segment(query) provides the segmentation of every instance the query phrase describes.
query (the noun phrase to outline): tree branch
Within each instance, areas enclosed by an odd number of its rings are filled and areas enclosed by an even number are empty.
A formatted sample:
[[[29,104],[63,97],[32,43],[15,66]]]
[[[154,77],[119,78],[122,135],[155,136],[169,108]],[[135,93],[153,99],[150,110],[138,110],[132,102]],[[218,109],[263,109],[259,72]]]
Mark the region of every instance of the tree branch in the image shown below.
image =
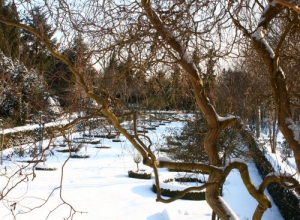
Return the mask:
[[[274,1],[283,6],[290,8],[299,14],[300,14],[300,8],[296,5],[283,0],[274,0]]]

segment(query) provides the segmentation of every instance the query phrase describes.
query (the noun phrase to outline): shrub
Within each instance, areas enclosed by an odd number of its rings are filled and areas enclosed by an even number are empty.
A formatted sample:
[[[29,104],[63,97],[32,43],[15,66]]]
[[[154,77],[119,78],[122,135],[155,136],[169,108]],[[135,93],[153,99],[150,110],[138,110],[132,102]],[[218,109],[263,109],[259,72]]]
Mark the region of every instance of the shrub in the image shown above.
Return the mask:
[[[128,172],[128,176],[131,178],[146,179],[151,179],[152,173],[153,172],[149,173],[144,172],[144,173],[135,172],[131,170],[129,171]]]
[[[190,200],[205,200],[205,191],[201,191],[199,192],[190,192],[184,195],[181,199]],[[177,191],[175,191],[168,189],[161,188],[161,195],[169,197],[173,197],[179,194],[182,191],[175,190]],[[154,183],[152,187],[153,192],[157,193],[156,185]]]

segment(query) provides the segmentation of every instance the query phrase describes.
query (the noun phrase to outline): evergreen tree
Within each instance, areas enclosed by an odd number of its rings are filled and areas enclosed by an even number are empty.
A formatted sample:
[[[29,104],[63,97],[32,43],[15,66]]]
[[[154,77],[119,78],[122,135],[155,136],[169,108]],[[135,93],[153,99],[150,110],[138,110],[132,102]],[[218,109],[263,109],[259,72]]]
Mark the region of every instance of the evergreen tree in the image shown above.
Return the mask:
[[[0,51],[0,115],[6,118],[11,120],[11,125],[23,125],[26,121],[29,114],[36,112],[42,109],[46,106],[46,98],[45,89],[43,83],[43,79],[39,76],[35,70],[28,71],[25,66],[21,65],[18,61],[13,61],[7,57]]]
[[[53,65],[53,59],[44,45],[39,38],[38,38],[31,33],[23,29],[21,36],[21,51],[22,55],[21,60],[28,69],[34,68],[40,71],[41,75],[45,72],[50,70]],[[25,17],[24,20],[25,23],[34,28],[45,35],[49,39],[50,39],[53,47],[55,48],[56,44],[56,40],[53,36],[55,32],[52,30],[51,25],[48,24],[48,19],[43,11],[38,7],[36,7],[31,10],[31,17]]]
[[[59,97],[60,103],[64,106],[68,105],[76,99],[80,98],[79,97],[71,95],[72,89],[71,89],[75,84],[75,78],[71,71],[65,63],[55,58],[51,71],[46,72],[45,77],[49,88],[53,94]],[[95,73],[94,69],[91,67],[88,55],[86,52],[87,50],[87,46],[80,35],[75,37],[71,44],[70,48],[68,48],[61,52],[65,57],[67,57],[83,75],[86,79],[87,84],[88,83],[93,80],[88,80],[93,77]]]
[[[2,23],[0,23],[0,50],[2,50],[5,55],[14,59],[18,58],[19,54],[19,49],[20,33],[19,29],[13,26],[9,26]],[[4,16],[7,20],[16,21],[18,21],[18,14],[16,8],[14,4],[7,4],[6,5],[5,0],[0,0],[0,14]]]

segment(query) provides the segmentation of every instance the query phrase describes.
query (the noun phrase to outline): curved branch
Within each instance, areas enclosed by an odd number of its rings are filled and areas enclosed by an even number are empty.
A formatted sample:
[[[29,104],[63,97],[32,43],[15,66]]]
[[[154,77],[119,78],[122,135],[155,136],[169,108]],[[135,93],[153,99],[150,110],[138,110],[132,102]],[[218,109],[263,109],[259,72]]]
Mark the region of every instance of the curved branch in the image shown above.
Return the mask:
[[[121,126],[116,115],[110,111],[109,107],[106,101],[102,98],[91,91],[86,84],[82,75],[78,72],[73,64],[64,56],[55,50],[53,48],[48,38],[42,33],[35,29],[31,27],[17,22],[9,21],[0,16],[0,22],[1,22],[7,25],[14,26],[19,28],[24,29],[32,33],[42,40],[49,51],[53,56],[59,59],[65,63],[76,77],[77,83],[81,85],[86,93],[88,97],[94,99],[98,104],[102,105],[101,111],[112,123],[133,145],[141,154],[145,158],[144,163],[147,165],[151,165],[152,161],[151,163],[148,158],[147,147],[145,150],[134,138],[130,133]]]
[[[283,6],[290,8],[299,14],[300,14],[300,8],[298,6],[283,0],[274,0],[274,1]]]
[[[295,24],[299,21],[298,17],[295,17],[286,27],[284,32],[280,38],[279,42],[276,48],[275,55],[275,57],[278,57],[279,56],[279,52],[284,42],[285,38],[289,33],[294,24]]]
[[[180,170],[184,171],[185,170],[200,170],[206,172],[210,174],[214,173],[215,174],[221,176],[223,172],[222,169],[215,166],[205,164],[201,163],[188,163],[178,162],[160,161],[156,161],[156,166],[159,168],[166,168]]]
[[[259,203],[259,206],[264,209],[266,210],[266,209],[271,207],[271,203],[267,196],[264,193],[264,192],[257,189],[252,182],[250,178],[248,167],[245,162],[244,162],[241,160],[237,160],[235,159],[234,161],[229,164],[228,165],[224,170],[224,177],[225,179],[233,168],[238,169],[241,175],[242,180],[248,191]]]
[[[271,173],[265,177],[263,181],[260,185],[259,187],[259,191],[263,192],[267,186],[271,183],[276,182],[282,185],[284,188],[289,189],[296,189],[297,194],[299,195],[299,191],[300,185],[298,181],[294,178],[291,176],[287,176],[287,174],[286,173],[282,173],[274,174],[276,173]]]
[[[158,197],[156,201],[164,203],[170,203],[176,200],[181,198],[189,192],[194,191],[201,191],[209,187],[217,185],[219,188],[220,186],[218,182],[212,182],[210,183],[206,183],[201,186],[191,187],[187,188],[176,195],[172,197],[169,199],[165,199],[161,198],[161,196]]]

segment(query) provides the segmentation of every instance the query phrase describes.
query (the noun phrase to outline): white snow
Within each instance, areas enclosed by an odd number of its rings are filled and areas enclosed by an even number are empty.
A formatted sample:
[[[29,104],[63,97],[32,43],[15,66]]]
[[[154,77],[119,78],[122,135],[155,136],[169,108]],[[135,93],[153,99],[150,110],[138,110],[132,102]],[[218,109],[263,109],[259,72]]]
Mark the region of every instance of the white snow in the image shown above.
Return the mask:
[[[97,220],[101,219],[110,220],[126,219],[137,220],[190,220],[195,219],[210,220],[212,211],[205,201],[178,200],[169,204],[160,203],[156,202],[156,194],[151,189],[153,180],[134,179],[128,177],[128,170],[135,170],[136,166],[129,151],[132,146],[127,142],[113,142],[109,139],[100,139],[102,145],[110,145],[111,149],[97,149],[93,144],[85,144],[87,148],[82,148],[82,153],[86,153],[91,157],[86,159],[70,159],[63,168],[64,174],[62,181],[62,188],[61,195],[64,200],[73,206],[77,212],[72,218],[76,220]],[[60,186],[62,167],[69,155],[68,153],[60,153],[53,149],[55,156],[47,156],[46,167],[56,167],[57,171],[35,171],[36,176],[32,182],[32,177],[12,191],[7,200],[3,200],[0,204],[0,219],[6,220],[13,219],[11,208],[13,201],[20,201],[13,212],[18,220],[46,219],[53,220],[62,219],[68,217],[71,209],[66,205],[57,206],[62,203],[59,188],[51,194],[53,189]],[[251,219],[257,203],[249,194],[243,184],[239,172],[235,170],[229,174],[223,188],[223,198],[236,213],[240,219]],[[149,131],[148,135],[152,138],[153,142],[162,144],[162,136],[168,134],[167,127],[177,128],[182,126],[181,122],[174,122],[160,126],[154,131]],[[7,179],[4,174],[12,174],[24,163],[12,162],[5,160],[3,166],[0,166],[0,189],[6,185]],[[273,204],[272,208],[267,210],[263,216],[263,220],[272,219],[281,220],[282,218],[277,207]],[[252,181],[257,185],[262,181],[254,165],[250,163],[249,168]],[[49,199],[45,205],[26,214],[21,213],[29,211],[28,207],[35,207],[44,203],[49,195]],[[167,175],[166,169],[159,169],[160,175]],[[47,147],[48,141],[43,140],[43,146]],[[79,133],[75,133],[72,138],[79,137]],[[140,163],[140,169],[148,169]],[[30,168],[26,168],[26,172],[30,173]],[[12,182],[16,183],[16,179]]]
[[[264,39],[265,34],[265,30],[260,26],[253,34],[252,37],[264,44],[265,47],[269,53],[270,54],[270,58],[275,58],[275,54],[273,50],[269,44],[266,40],[267,39]]]
[[[49,113],[50,112],[56,114],[60,114],[62,110],[60,106],[60,104],[58,100],[54,98],[50,97],[48,97],[49,108],[48,106]]]
[[[275,173],[280,174],[284,174],[288,176],[292,175],[293,177],[299,181],[300,181],[300,176],[298,171],[297,173],[297,170],[294,157],[286,157],[286,155],[283,155],[281,151],[282,151],[282,148],[278,143],[275,153],[270,153],[271,151],[271,147],[269,142],[266,142],[264,146],[269,153],[265,154],[265,156],[272,165],[275,171]],[[283,141],[283,137],[281,133],[279,133],[277,138],[278,142],[282,142]],[[265,139],[269,138],[264,134],[261,135]]]
[[[158,161],[172,162],[172,159],[166,156],[162,157],[158,157],[157,160]]]
[[[256,31],[252,34],[252,37],[256,39],[256,40],[261,42],[265,47],[269,53],[271,58],[275,58],[275,54],[273,50],[269,44],[264,37],[265,37],[266,31],[266,30],[263,26],[259,26]],[[260,20],[261,22],[264,18],[264,13]]]
[[[232,214],[229,218],[229,220],[239,220],[240,218],[236,215],[232,209],[226,202],[222,197],[219,197],[219,199],[223,207],[227,212],[228,213],[232,213]]]
[[[197,186],[201,186],[204,184],[202,183],[193,182],[183,183],[175,181],[175,178],[196,178],[203,181],[207,181],[208,177],[207,175],[203,175],[189,174],[182,172],[178,173],[174,172],[167,172],[167,170],[163,170],[163,168],[160,173],[159,183],[160,187],[160,188],[167,189],[171,191],[182,191],[189,187],[193,186],[193,187]],[[154,178],[152,184],[155,184],[155,180]],[[205,188],[204,190],[201,191],[205,191]]]
[[[225,117],[219,116],[218,114],[218,121],[221,122],[233,119],[236,117],[232,115],[229,115]]]
[[[232,158],[231,157],[230,162],[237,162],[242,163],[246,163],[243,159],[237,158]]]
[[[293,131],[294,138],[300,145],[300,134],[299,127],[296,126],[294,122],[291,118],[286,118],[286,124],[288,124],[288,128]]]

